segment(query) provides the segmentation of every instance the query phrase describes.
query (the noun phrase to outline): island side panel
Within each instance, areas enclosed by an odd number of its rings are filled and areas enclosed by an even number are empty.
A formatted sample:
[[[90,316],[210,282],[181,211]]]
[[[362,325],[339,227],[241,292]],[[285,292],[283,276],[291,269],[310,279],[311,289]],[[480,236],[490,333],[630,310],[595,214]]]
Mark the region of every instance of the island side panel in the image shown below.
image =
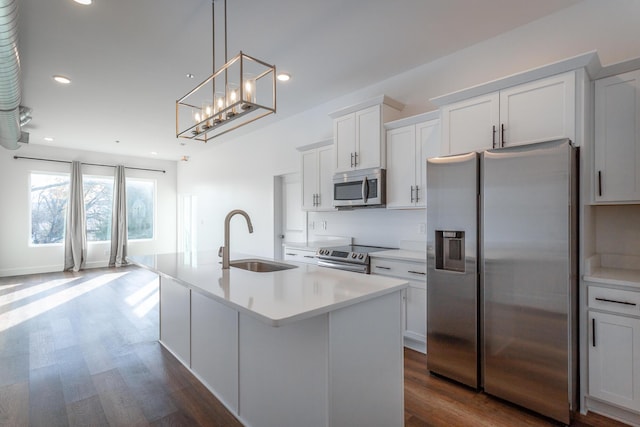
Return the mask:
[[[278,427],[289,426],[326,427],[328,423],[328,392],[327,388],[328,370],[328,315],[326,314],[276,327],[268,325],[252,317],[239,314],[240,390],[239,419],[248,427]]]
[[[160,341],[162,345],[175,355],[185,366],[189,367],[191,358],[190,349],[190,290],[184,286],[167,277],[160,277]]]
[[[402,299],[401,290],[381,297],[331,312],[329,316],[330,328],[329,386],[330,390],[330,426],[400,427],[404,425],[404,415]]]
[[[238,410],[238,312],[197,292],[192,292],[191,297],[191,369],[195,374],[216,396],[228,408],[236,414]]]

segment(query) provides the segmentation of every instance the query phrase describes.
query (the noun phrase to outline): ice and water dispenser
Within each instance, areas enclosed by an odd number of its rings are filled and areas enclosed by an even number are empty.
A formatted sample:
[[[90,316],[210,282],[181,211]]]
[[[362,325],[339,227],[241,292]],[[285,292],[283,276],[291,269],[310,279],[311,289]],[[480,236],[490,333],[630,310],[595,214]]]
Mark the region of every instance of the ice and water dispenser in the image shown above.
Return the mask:
[[[465,231],[451,231],[435,230],[436,269],[441,270],[445,270],[457,272],[465,272]]]

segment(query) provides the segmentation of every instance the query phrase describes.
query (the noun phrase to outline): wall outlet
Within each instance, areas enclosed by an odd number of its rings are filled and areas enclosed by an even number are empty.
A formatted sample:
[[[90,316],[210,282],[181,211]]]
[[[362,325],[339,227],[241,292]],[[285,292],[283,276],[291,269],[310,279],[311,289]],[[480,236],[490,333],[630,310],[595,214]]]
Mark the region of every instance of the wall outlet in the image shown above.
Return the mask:
[[[418,230],[419,234],[426,234],[426,224],[424,223],[419,223]]]

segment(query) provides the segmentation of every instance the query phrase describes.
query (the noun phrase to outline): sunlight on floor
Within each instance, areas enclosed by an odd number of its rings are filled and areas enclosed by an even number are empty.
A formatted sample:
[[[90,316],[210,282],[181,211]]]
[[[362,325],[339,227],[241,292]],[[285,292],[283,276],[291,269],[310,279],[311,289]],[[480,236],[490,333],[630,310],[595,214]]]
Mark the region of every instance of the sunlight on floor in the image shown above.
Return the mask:
[[[84,294],[100,287],[127,274],[125,271],[121,273],[116,273],[104,274],[69,288],[60,291],[56,293],[7,312],[0,314],[0,332],[4,331],[23,322],[33,318],[49,310],[53,309],[78,297]],[[69,280],[76,280],[75,277]]]
[[[144,286],[139,290],[127,297],[125,301],[131,306],[134,307],[134,314],[140,318],[143,317],[159,303],[159,282],[157,277]]]
[[[78,279],[74,277],[61,279],[53,280],[37,285],[3,295],[0,296],[0,308],[4,306],[12,303],[52,289]]]

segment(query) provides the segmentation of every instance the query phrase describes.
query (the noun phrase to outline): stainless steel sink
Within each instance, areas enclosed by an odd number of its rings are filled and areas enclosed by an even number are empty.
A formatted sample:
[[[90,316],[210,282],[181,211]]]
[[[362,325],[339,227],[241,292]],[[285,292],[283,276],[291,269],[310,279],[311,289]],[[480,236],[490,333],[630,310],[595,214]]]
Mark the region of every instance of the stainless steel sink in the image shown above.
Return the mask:
[[[235,267],[254,272],[272,272],[290,269],[297,268],[297,266],[281,263],[276,262],[257,259],[241,259],[239,260],[234,260],[229,263],[231,267]]]

